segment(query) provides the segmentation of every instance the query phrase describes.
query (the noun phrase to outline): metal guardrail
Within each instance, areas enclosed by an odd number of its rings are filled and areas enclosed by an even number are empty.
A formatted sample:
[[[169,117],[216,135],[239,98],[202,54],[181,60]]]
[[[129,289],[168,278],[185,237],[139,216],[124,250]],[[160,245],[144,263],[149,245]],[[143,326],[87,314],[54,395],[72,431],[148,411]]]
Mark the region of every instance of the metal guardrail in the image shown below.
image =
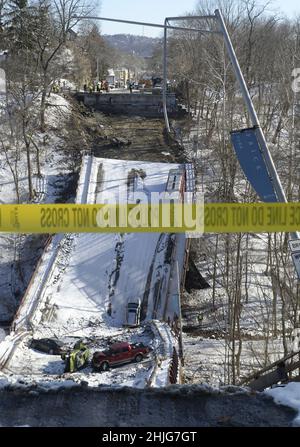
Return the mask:
[[[169,378],[170,384],[175,384],[179,382],[179,367],[180,361],[179,356],[175,347],[173,347],[173,354],[171,364],[169,370]]]
[[[179,369],[180,361],[179,356],[175,347],[172,342],[172,346],[166,346],[166,340],[160,330],[155,320],[153,320],[150,324],[151,329],[155,336],[159,337],[164,347],[164,352],[162,356],[158,355],[155,356],[155,364],[148,380],[147,381],[147,386],[152,387],[155,382],[156,375],[159,370],[159,365],[160,361],[169,360],[170,363],[166,372],[166,377],[168,384],[173,384],[178,383],[179,377]]]
[[[288,374],[298,369],[300,370],[300,351],[289,354],[282,358],[262,369],[241,380],[238,385],[243,385],[247,384],[251,388],[260,391],[277,383],[280,382],[289,380]],[[295,358],[297,359],[295,362],[291,360]]]
[[[49,235],[45,242],[43,250],[43,253],[40,258],[32,274],[29,282],[27,286],[25,294],[24,294],[17,311],[13,320],[10,327],[10,331],[15,331],[17,320],[19,319],[21,310],[22,310],[24,304],[31,289],[31,287],[34,282],[36,278],[37,273],[39,270],[39,268],[43,261],[44,260],[44,256],[48,248],[52,241],[53,237],[52,235]]]
[[[0,354],[0,370],[3,370],[9,361],[16,348],[17,344],[22,341],[22,339],[29,333],[25,331],[21,333],[17,333],[11,336],[10,344],[6,346],[5,350],[3,350]]]
[[[55,241],[55,236],[49,235],[46,241],[44,246],[43,253],[40,258],[35,268],[20,304],[10,328],[11,331],[15,331],[17,327],[19,317],[28,296],[35,281],[41,265],[44,260],[44,257],[49,247],[53,240]],[[78,184],[76,194],[77,199],[76,202],[77,202],[79,198],[79,203],[86,203],[88,196],[88,191],[89,181],[91,172],[93,157],[89,156],[88,160],[82,159],[81,174]],[[46,269],[45,274],[44,280],[39,286],[38,296],[40,296],[42,292],[44,285],[49,277],[52,271],[59,250],[64,236],[59,235],[58,240],[57,247],[54,247],[55,251],[49,262],[50,262],[49,269]],[[33,308],[30,309],[30,313],[25,317],[26,320],[25,323],[28,330],[28,321],[30,317],[34,312],[38,304],[38,300],[34,304]]]

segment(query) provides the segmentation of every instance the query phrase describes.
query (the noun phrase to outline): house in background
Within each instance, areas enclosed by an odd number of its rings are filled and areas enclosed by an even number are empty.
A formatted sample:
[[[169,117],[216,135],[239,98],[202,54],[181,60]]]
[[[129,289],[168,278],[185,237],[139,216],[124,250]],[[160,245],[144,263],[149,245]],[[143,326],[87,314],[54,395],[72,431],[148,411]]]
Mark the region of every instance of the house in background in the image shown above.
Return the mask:
[[[107,81],[109,85],[115,85],[116,78],[115,73],[113,69],[108,69],[108,75],[106,77],[106,81]]]
[[[127,69],[125,68],[119,68],[115,70],[116,80],[117,83],[119,87],[125,87],[129,78],[129,74]]]

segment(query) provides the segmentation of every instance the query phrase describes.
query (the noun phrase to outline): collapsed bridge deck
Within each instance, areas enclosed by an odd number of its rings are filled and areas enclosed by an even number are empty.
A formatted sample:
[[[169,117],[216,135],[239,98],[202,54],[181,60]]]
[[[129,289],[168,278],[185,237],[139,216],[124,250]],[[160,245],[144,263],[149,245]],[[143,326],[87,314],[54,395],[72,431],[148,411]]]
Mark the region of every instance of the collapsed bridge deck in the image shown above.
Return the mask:
[[[100,347],[106,339],[121,340],[125,338],[131,341],[149,339],[149,334],[144,333],[141,328],[126,334],[122,326],[125,322],[128,299],[137,298],[141,301],[141,321],[159,320],[168,321],[170,326],[177,321],[179,312],[178,286],[184,277],[187,254],[187,240],[184,234],[147,233],[115,234],[108,233],[84,234],[55,235],[49,244],[33,277],[12,327],[16,333],[30,333],[29,337],[83,337],[100,340]],[[146,197],[153,192],[165,192],[170,170],[182,167],[182,165],[105,159],[93,157],[86,157],[83,162],[77,196],[77,203],[95,204],[108,202],[118,197],[120,203],[132,203],[134,193],[143,193]],[[30,374],[62,374],[62,365],[55,356],[33,355],[32,350],[28,349],[28,336],[26,341],[17,344],[11,357],[4,367],[8,370],[20,374],[26,365],[30,364]],[[167,336],[171,348],[173,343],[172,337]],[[174,266],[178,264],[179,276]],[[172,355],[170,347],[168,355]]]

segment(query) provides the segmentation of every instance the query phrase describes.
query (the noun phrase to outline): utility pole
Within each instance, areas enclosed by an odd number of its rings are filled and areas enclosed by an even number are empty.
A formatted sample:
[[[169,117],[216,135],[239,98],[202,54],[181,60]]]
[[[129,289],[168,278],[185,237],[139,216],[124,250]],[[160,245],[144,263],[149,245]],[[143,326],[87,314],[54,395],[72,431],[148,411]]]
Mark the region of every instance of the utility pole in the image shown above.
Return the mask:
[[[97,82],[99,82],[99,59],[97,56],[97,74],[96,79],[97,77]]]
[[[270,153],[258,118],[242,72],[235,52],[228,32],[221,12],[218,9],[214,12],[218,21],[222,32],[226,47],[229,56],[242,94],[253,125],[256,129],[256,134],[261,147],[269,174],[272,179],[274,188],[279,202],[287,202],[286,196]]]
[[[163,110],[165,122],[166,129],[169,135],[170,131],[170,127],[167,110],[167,28],[168,20],[166,17],[165,21],[164,30],[164,37],[163,58]]]

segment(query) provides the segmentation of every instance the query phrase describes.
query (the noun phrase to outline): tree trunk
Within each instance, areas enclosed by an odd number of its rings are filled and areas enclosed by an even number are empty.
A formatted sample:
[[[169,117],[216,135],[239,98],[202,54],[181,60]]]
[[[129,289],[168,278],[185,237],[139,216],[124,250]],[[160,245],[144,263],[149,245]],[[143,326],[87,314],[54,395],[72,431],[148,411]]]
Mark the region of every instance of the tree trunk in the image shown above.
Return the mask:
[[[15,167],[15,169],[13,166],[9,158],[7,151],[3,142],[0,143],[2,143],[2,147],[6,158],[6,161],[10,169],[11,173],[13,177],[16,193],[17,203],[20,203],[19,182],[18,173],[17,161],[18,159],[18,154],[16,154]]]
[[[26,132],[26,128],[25,119],[23,119],[23,137],[25,145],[26,151],[27,165],[28,179],[29,199],[31,201],[34,197],[32,181],[32,172],[30,154],[30,141],[28,137]]]
[[[40,118],[40,128],[42,133],[44,133],[46,130],[45,115],[46,107],[46,103],[47,87],[44,87],[42,92],[41,99]]]
[[[188,115],[190,115],[191,108],[190,99],[190,94],[189,83],[187,79],[186,81],[186,89],[187,101]]]
[[[31,142],[32,142],[36,150],[36,157],[37,171],[37,175],[38,177],[42,177],[40,163],[40,152],[39,147],[31,137]]]

